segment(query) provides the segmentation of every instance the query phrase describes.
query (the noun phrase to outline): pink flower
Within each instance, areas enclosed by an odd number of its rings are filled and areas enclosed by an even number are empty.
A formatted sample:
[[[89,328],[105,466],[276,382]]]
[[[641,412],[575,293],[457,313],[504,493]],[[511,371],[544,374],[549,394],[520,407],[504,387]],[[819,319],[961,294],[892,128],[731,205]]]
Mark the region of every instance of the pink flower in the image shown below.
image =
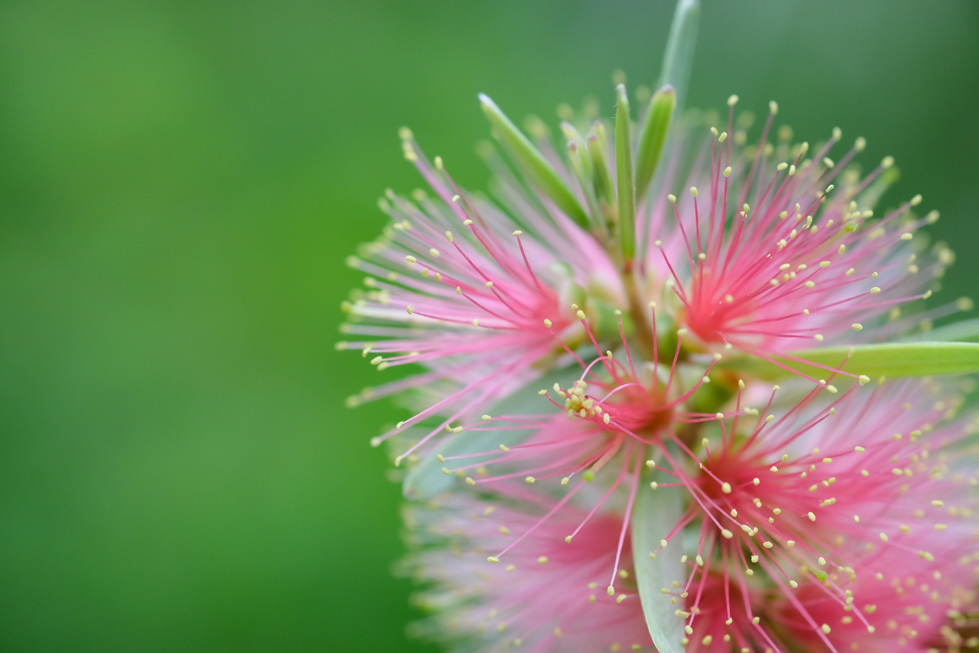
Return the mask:
[[[575,315],[576,300],[585,307],[587,286],[591,295],[614,300],[619,288],[615,270],[599,244],[559,211],[539,210],[516,190],[507,195],[512,210],[518,211],[524,228],[532,228],[535,236],[527,236],[505,210],[487,201],[466,194],[455,185],[437,156],[433,165],[424,157],[408,131],[403,129],[405,156],[414,163],[436,195],[432,199],[419,190],[412,201],[390,192],[380,205],[393,221],[380,240],[363,248],[362,256],[349,259],[349,264],[370,275],[365,283],[370,290],[343,305],[352,318],[344,331],[366,338],[340,343],[339,348],[361,350],[380,369],[409,364],[422,366],[422,373],[368,390],[351,399],[350,404],[417,389],[427,394],[420,410],[397,428],[429,423],[427,433],[398,457],[398,462],[458,423],[533,379],[566,356],[567,346],[576,347],[583,335]],[[397,433],[395,429],[374,440],[375,445]]]
[[[807,348],[884,340],[965,305],[947,306],[906,318],[904,307],[926,297],[952,256],[943,245],[926,253],[914,235],[938,214],[917,215],[920,195],[875,216],[877,202],[892,175],[889,157],[863,178],[854,162],[864,139],[834,160],[839,129],[825,145],[792,144],[789,129],[769,143],[776,107],[773,102],[758,145],[749,147],[731,98],[726,133],[675,120],[676,92],[666,85],[654,94],[641,129],[633,130],[625,87],[618,85],[615,128],[565,115],[566,155],[554,148],[545,129],[533,127],[531,143],[485,95],[480,101],[513,167],[490,155],[499,204],[461,191],[438,158],[428,161],[405,129],[404,149],[435,195],[417,191],[408,199],[389,192],[380,205],[393,221],[382,237],[349,263],[370,276],[344,309],[352,316],[342,348],[360,350],[379,370],[410,364],[413,374],[363,392],[350,402],[406,394],[415,413],[372,443],[398,436],[396,464],[409,457],[404,494],[433,502],[406,512],[415,550],[408,565],[428,586],[421,599],[435,614],[417,627],[421,634],[472,650],[589,651],[622,645],[677,650],[920,650],[967,641],[979,559],[975,510],[977,476],[962,461],[974,455],[963,439],[972,428],[952,419],[957,401],[940,401],[927,384],[909,382],[868,387],[872,370],[846,369],[849,354],[833,365],[807,361]],[[770,391],[737,364],[753,356],[781,369],[787,388]],[[667,192],[682,180],[691,188],[682,200]],[[696,3],[686,0],[677,15],[696,15]],[[667,611],[650,608],[655,601],[670,601]],[[451,488],[457,475],[471,488]]]
[[[677,360],[682,348],[682,338],[662,360],[655,349],[652,361],[640,364],[634,361],[619,315],[622,360],[599,350],[590,364],[574,353],[582,372],[568,387],[555,382],[553,388],[540,390],[541,408],[550,409],[547,413],[484,415],[479,422],[464,427],[467,433],[498,434],[502,440],[515,430],[519,435],[518,443],[439,457],[445,474],[465,475],[466,484],[477,488],[492,487],[518,478],[530,485],[562,492],[547,515],[547,519],[571,501],[591,507],[584,519],[565,535],[569,542],[618,490],[629,492],[624,514],[628,521],[642,470],[655,466],[649,452],[676,438],[675,430],[714,421],[737,413],[705,413],[690,409],[688,401],[708,381],[713,362],[706,365],[694,378],[680,379]],[[530,532],[520,535],[495,557],[502,558]],[[583,314],[580,320],[595,349],[599,346]],[[653,334],[657,330],[652,316]]]
[[[975,519],[975,470],[964,468],[959,449],[968,430],[964,424],[946,421],[952,408],[917,383],[851,390],[829,406],[819,407],[816,391],[783,413],[771,402],[755,428],[742,434],[735,425],[726,430],[720,442],[706,441],[701,454],[686,446],[679,458],[664,450],[665,465],[660,469],[673,480],[656,484],[659,492],[682,486],[692,499],[680,526],[697,532],[696,549],[683,557],[690,570],[686,584],[675,593],[685,600],[686,627],[690,641],[724,638],[787,650],[779,641],[805,644],[806,650],[845,650],[851,643],[862,642],[860,650],[926,650],[945,624],[950,610],[960,610],[975,585],[979,532]],[[670,542],[681,530],[675,530],[663,539]]]
[[[631,572],[631,555],[628,545],[618,550],[619,535],[625,529],[621,519],[605,514],[591,521],[570,544],[565,542],[565,534],[585,517],[582,510],[572,506],[542,523],[540,516],[546,509],[539,495],[512,483],[496,486],[501,492],[489,506],[475,497],[456,493],[429,507],[409,506],[406,516],[414,552],[407,562],[408,570],[430,586],[416,598],[420,608],[432,610],[432,616],[414,626],[415,635],[456,644],[452,650],[467,651],[478,650],[569,651],[651,650],[651,644]],[[524,542],[506,561],[487,565],[486,554],[507,546],[520,533],[529,533]],[[606,590],[609,573],[619,578],[618,591],[612,596]]]
[[[885,547],[871,552],[848,549],[847,554],[853,562],[848,568],[831,570],[825,583],[809,582],[799,588],[792,603],[784,597],[777,601],[782,607],[772,615],[786,641],[805,645],[808,650],[854,650],[885,653],[892,651],[930,651],[955,644],[956,634],[950,617],[975,610],[976,554],[977,543],[974,530],[970,535],[954,534],[946,538],[942,534],[925,532],[910,535],[904,546]],[[913,548],[927,546],[936,558],[932,564],[924,564]],[[826,583],[840,589],[854,600],[849,607],[825,587]]]
[[[664,284],[662,304],[709,349],[724,344],[770,360],[776,354],[797,361],[790,352],[825,344],[853,344],[853,333],[878,325],[871,337],[878,340],[909,328],[911,321],[883,327],[888,317],[896,319],[902,305],[931,295],[930,287],[952,257],[944,245],[925,257],[911,239],[919,228],[939,218],[935,210],[921,218],[913,213],[922,200],[919,195],[874,218],[874,208],[888,178],[893,159],[888,157],[863,179],[851,163],[866,144],[861,137],[836,160],[830,159],[842,137],[838,128],[826,144],[811,149],[808,143],[790,143],[791,130],[784,131],[773,145],[769,137],[777,107],[773,102],[758,145],[745,146],[746,136],[736,125],[732,96],[726,133],[713,128],[709,142],[690,132],[674,151],[671,171],[657,200],[670,207],[664,211],[654,202],[645,231],[654,241],[645,262],[655,283]],[[697,156],[688,175],[690,192],[664,196],[668,186],[681,176],[682,157]],[[955,310],[946,306],[923,319]]]
[[[353,318],[344,330],[364,338],[341,343],[340,348],[359,349],[380,369],[411,364],[420,373],[367,390],[351,399],[352,404],[392,394],[415,394],[414,414],[372,442],[377,445],[407,427],[414,427],[396,459],[435,450],[434,444],[548,371],[563,368],[590,339],[600,353],[628,339],[647,363],[658,346],[670,352],[678,338],[686,340],[676,359],[682,364],[698,353],[720,354],[732,346],[787,368],[806,361],[792,353],[822,342],[853,343],[849,335],[878,324],[873,337],[879,339],[907,329],[910,323],[897,319],[902,305],[931,295],[928,286],[952,257],[941,246],[936,256],[921,256],[911,239],[918,227],[938,217],[934,212],[921,219],[911,215],[919,196],[877,219],[870,218],[892,162],[888,159],[862,180],[849,164],[863,146],[862,138],[837,163],[827,159],[840,133],[808,159],[809,144],[790,145],[786,137],[773,146],[767,143],[775,112],[774,105],[757,147],[743,148],[744,133],[717,132],[706,144],[687,127],[667,150],[665,170],[647,188],[635,188],[632,208],[617,206],[614,188],[616,148],[640,149],[618,130],[614,144],[599,121],[584,136],[564,122],[570,160],[563,159],[539,128],[533,144],[509,129],[513,127],[487,97],[482,105],[528,179],[520,180],[491,156],[503,207],[461,191],[437,157],[431,163],[404,129],[404,150],[436,195],[431,199],[419,190],[411,200],[390,192],[380,204],[393,220],[384,237],[349,262],[368,274],[368,290],[344,305]],[[707,193],[692,188],[690,199],[680,200],[664,192],[679,179],[704,180]],[[608,328],[615,310],[628,314],[627,330]],[[842,361],[829,372],[853,376]],[[946,306],[923,316],[931,318],[955,309]],[[734,105],[731,101],[728,129],[734,132]],[[655,319],[669,326],[654,334]],[[624,197],[629,186],[620,184],[618,195]],[[620,89],[620,112],[626,94]]]

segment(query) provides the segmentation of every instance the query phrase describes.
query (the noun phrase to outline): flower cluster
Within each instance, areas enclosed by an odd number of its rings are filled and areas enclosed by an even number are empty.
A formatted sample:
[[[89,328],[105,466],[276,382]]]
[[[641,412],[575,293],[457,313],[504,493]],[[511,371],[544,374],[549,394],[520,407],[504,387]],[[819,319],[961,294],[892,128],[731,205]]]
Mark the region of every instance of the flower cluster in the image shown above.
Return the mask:
[[[976,621],[979,556],[975,422],[961,407],[961,385],[934,375],[971,366],[972,346],[923,341],[931,321],[967,307],[967,301],[924,307],[953,256],[942,243],[928,248],[918,230],[937,219],[937,212],[922,213],[920,195],[892,205],[881,200],[894,175],[891,157],[861,174],[862,137],[844,148],[839,128],[818,145],[795,141],[789,128],[776,126],[775,102],[752,140],[753,118],[729,98],[725,115],[679,113],[674,87],[636,93],[646,108],[634,122],[625,87],[619,84],[613,124],[562,108],[562,150],[539,120],[524,135],[485,95],[479,98],[505,156],[490,146],[480,148],[494,174],[493,198],[460,189],[439,157],[427,158],[409,130],[402,130],[403,150],[430,188],[405,197],[389,191],[380,203],[392,223],[348,263],[369,276],[344,308],[350,316],[340,348],[358,350],[380,370],[407,365],[412,372],[350,398],[351,406],[395,394],[411,412],[373,442],[390,441],[405,486],[407,537],[413,551],[404,566],[423,585],[418,604],[431,614],[413,627],[419,634],[462,650],[600,651],[621,649],[671,651],[928,651],[979,648]]]

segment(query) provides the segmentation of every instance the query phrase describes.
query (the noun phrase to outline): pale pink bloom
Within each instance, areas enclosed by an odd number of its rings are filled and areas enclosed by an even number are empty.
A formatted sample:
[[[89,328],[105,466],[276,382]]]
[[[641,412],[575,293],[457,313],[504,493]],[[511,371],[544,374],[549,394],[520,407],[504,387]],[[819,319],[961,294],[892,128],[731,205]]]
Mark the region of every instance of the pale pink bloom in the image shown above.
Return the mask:
[[[827,344],[848,344],[887,337],[925,320],[956,310],[952,305],[915,317],[916,322],[897,320],[904,305],[927,296],[951,255],[943,245],[930,254],[912,240],[919,228],[939,217],[934,211],[922,217],[914,213],[922,198],[918,195],[891,210],[875,213],[893,160],[888,157],[862,179],[851,163],[866,144],[862,138],[833,158],[842,136],[837,129],[826,144],[811,148],[807,143],[790,144],[790,131],[775,140],[769,136],[777,108],[774,102],[758,144],[745,146],[745,133],[736,127],[733,97],[726,132],[704,130],[705,139],[688,130],[675,146],[669,176],[659,189],[658,201],[647,210],[650,245],[645,263],[654,291],[660,283],[655,299],[709,349],[725,345],[771,360],[775,353],[794,361],[791,352]],[[686,186],[681,192],[683,159],[695,158]],[[675,195],[666,195],[675,184]],[[884,327],[888,319],[898,322]]]
[[[625,530],[621,519],[606,514],[595,518],[568,544],[565,534],[585,517],[582,510],[572,506],[542,523],[538,520],[547,508],[541,497],[518,485],[502,484],[496,487],[503,492],[489,505],[475,497],[456,493],[425,508],[412,504],[405,514],[414,551],[406,562],[408,570],[429,586],[416,597],[419,606],[433,614],[413,627],[417,635],[450,643],[453,651],[564,651],[653,650],[631,572],[631,553],[627,543],[617,556],[619,536]],[[485,559],[523,532],[531,535],[506,559],[490,565]],[[613,596],[606,591],[610,572],[619,579]]]
[[[366,290],[344,305],[352,317],[345,332],[362,338],[340,343],[341,348],[358,349],[380,369],[409,364],[420,366],[420,373],[367,390],[350,399],[353,404],[388,395],[416,392],[415,413],[372,442],[379,444],[405,427],[416,426],[398,457],[431,451],[431,444],[550,369],[560,368],[586,339],[575,313],[584,308],[599,351],[618,346],[615,332],[602,326],[616,308],[629,312],[646,361],[656,343],[645,314],[651,301],[661,319],[689,334],[685,353],[734,347],[769,360],[775,355],[800,362],[791,352],[820,344],[857,342],[856,333],[899,313],[902,304],[930,295],[928,287],[951,256],[941,247],[937,256],[922,256],[911,238],[918,227],[938,216],[913,217],[917,197],[879,218],[869,217],[883,188],[888,160],[862,180],[847,168],[864,143],[859,142],[836,163],[827,159],[839,133],[809,158],[807,146],[767,145],[772,115],[754,152],[717,133],[705,146],[691,131],[679,131],[648,194],[639,192],[636,213],[637,260],[622,260],[616,253],[613,212],[587,183],[583,187],[568,163],[537,129],[535,144],[552,169],[587,211],[591,226],[587,230],[530,183],[530,191],[496,159],[491,159],[502,205],[462,192],[437,158],[430,163],[407,131],[403,132],[406,157],[415,164],[434,193],[433,198],[418,190],[410,200],[390,192],[380,204],[393,220],[382,239],[368,246],[349,263],[368,274]],[[668,203],[665,191],[681,179],[704,180],[704,191]],[[587,140],[606,143],[608,161],[615,161],[614,143],[598,125]],[[900,320],[872,334],[879,338],[907,329],[910,323]],[[566,125],[572,146],[583,137]],[[922,315],[931,319],[951,310],[947,307]],[[732,105],[728,130],[735,129]]]
[[[569,387],[557,383],[539,391],[543,413],[483,415],[481,420],[465,427],[467,433],[497,434],[502,438],[515,429],[522,438],[515,444],[439,457],[446,474],[464,475],[467,484],[476,488],[491,488],[518,479],[554,494],[553,505],[541,521],[546,521],[571,501],[591,508],[583,519],[565,534],[570,542],[609,501],[618,505],[616,492],[628,493],[623,514],[629,518],[642,471],[656,464],[649,457],[649,452],[677,438],[677,430],[739,413],[705,413],[691,410],[686,403],[705,382],[714,362],[700,369],[695,379],[680,379],[677,362],[683,339],[662,359],[654,349],[652,361],[643,364],[634,360],[619,319],[622,356],[599,351],[590,364],[574,354],[582,370]],[[532,530],[519,534],[495,556],[503,560]],[[581,324],[597,349],[598,343],[584,318]]]
[[[682,607],[679,616],[683,617],[687,603],[695,605],[696,616],[689,618],[686,626],[684,647],[686,651],[738,651],[742,652],[787,650],[776,635],[772,635],[769,623],[761,624],[761,617],[767,614],[772,593],[761,583],[755,583],[722,571],[729,561],[725,556],[721,562],[720,569],[701,574],[696,585],[696,594],[677,592],[673,599]],[[722,556],[730,554],[722,549]]]
[[[855,599],[849,609],[821,584],[810,581],[796,591],[791,603],[783,597],[778,601],[783,607],[774,618],[785,641],[801,644],[808,650],[854,650],[870,653],[889,653],[893,651],[918,651],[953,650],[959,635],[954,627],[956,614],[968,614],[976,609],[976,567],[979,557],[975,526],[970,533],[936,533],[926,526],[908,535],[902,546],[881,547],[874,551],[849,550],[846,555],[853,561],[848,569],[830,571],[827,582]],[[914,548],[926,547],[936,558],[931,564],[924,564]]]
[[[420,151],[408,130],[403,130],[405,156],[414,163],[434,193],[433,198],[418,190],[412,200],[390,192],[380,205],[392,221],[381,240],[363,247],[360,257],[351,257],[348,264],[368,274],[367,292],[358,294],[343,306],[352,317],[344,332],[365,338],[340,343],[340,348],[361,350],[380,369],[409,364],[421,366],[420,373],[366,391],[351,399],[353,403],[418,389],[427,394],[421,409],[397,428],[420,424],[428,430],[398,460],[525,383],[535,378],[566,355],[560,337],[575,347],[583,334],[577,324],[575,300],[585,305],[584,287],[613,301],[620,286],[612,265],[599,243],[559,211],[537,208],[515,190],[506,195],[512,210],[518,210],[522,224],[534,234],[526,235],[506,210],[488,201],[466,194],[453,182],[437,157],[433,165]],[[373,441],[379,443],[395,434],[391,431]]]
[[[429,456],[406,477],[407,494],[433,498],[457,475],[473,487],[407,513],[417,549],[409,565],[433,585],[423,598],[437,613],[418,629],[470,651],[467,636],[482,638],[483,648],[572,651],[651,645],[631,576],[630,526],[639,492],[679,492],[685,500],[684,516],[663,533],[664,548],[636,555],[677,556],[677,584],[656,597],[676,603],[688,650],[844,650],[855,642],[869,651],[949,641],[957,612],[973,601],[976,531],[973,514],[975,471],[957,468],[965,427],[919,383],[836,389],[827,380],[860,372],[830,365],[816,387],[799,402],[782,399],[792,391],[767,392],[758,402],[756,384],[728,369],[709,376],[731,348],[791,369],[806,359],[797,352],[819,345],[877,341],[907,330],[904,305],[925,297],[951,256],[943,246],[926,254],[913,235],[938,215],[916,216],[917,197],[877,217],[870,215],[886,182],[888,159],[863,179],[850,167],[862,140],[836,161],[829,160],[840,133],[823,146],[768,144],[775,107],[754,150],[736,130],[733,103],[727,129],[702,142],[688,130],[676,135],[648,192],[636,190],[636,248],[616,230],[630,223],[615,190],[614,145],[599,124],[584,137],[565,124],[573,157],[587,140],[589,177],[580,160],[574,172],[537,131],[537,150],[566,189],[550,194],[494,163],[500,204],[460,191],[437,158],[430,163],[405,131],[404,149],[435,194],[388,195],[380,204],[393,220],[381,241],[364,247],[350,265],[368,274],[367,289],[344,306],[351,316],[344,348],[360,350],[380,369],[411,364],[416,373],[359,394],[352,403],[394,394],[413,396],[415,413],[373,443],[404,434],[398,457]],[[698,186],[678,199],[665,193],[686,178]],[[929,320],[953,309],[947,306],[915,317]],[[654,473],[651,490],[639,479]]]
[[[979,529],[975,521],[975,469],[962,468],[962,439],[970,430],[964,423],[946,421],[952,408],[918,382],[869,388],[855,388],[824,408],[815,403],[818,389],[784,413],[770,403],[754,429],[744,434],[733,423],[720,442],[705,442],[703,451],[685,446],[679,457],[664,449],[662,471],[673,480],[658,483],[657,493],[681,486],[692,499],[680,524],[664,539],[669,543],[686,529],[698,531],[696,551],[684,557],[691,573],[676,594],[685,599],[686,625],[694,645],[707,635],[716,640],[729,633],[736,641],[763,643],[777,650],[792,650],[778,641],[804,643],[807,650],[847,651],[851,642],[867,642],[858,650],[925,650],[945,623],[949,610],[962,608],[962,599],[975,587]],[[730,625],[719,620],[718,615],[730,614]],[[711,588],[728,587],[724,595]]]

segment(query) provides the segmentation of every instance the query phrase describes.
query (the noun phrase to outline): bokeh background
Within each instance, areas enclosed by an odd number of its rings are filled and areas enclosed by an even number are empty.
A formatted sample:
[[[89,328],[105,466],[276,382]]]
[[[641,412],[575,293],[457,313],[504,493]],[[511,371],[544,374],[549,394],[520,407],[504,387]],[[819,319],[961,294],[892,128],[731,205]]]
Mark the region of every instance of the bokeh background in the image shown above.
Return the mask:
[[[490,2],[418,3],[390,0],[174,2],[2,0],[0,15],[0,651],[434,651],[404,638],[410,585],[389,571],[401,553],[397,487],[386,480],[387,453],[367,446],[381,424],[403,416],[388,404],[347,411],[342,398],[380,377],[359,355],[334,352],[341,301],[360,278],[342,265],[345,256],[384,225],[375,200],[387,186],[406,192],[421,182],[400,154],[397,127],[409,124],[429,154],[440,154],[462,182],[477,188],[486,181],[473,144],[488,133],[475,96],[485,90],[514,118],[535,113],[553,122],[557,103],[595,95],[608,115],[613,110],[611,70],[624,69],[633,85],[656,79],[672,2]],[[979,196],[979,4],[969,0],[753,1],[706,0],[689,106],[721,107],[730,92],[761,113],[773,97],[798,136],[819,141],[836,125],[869,141],[865,162],[894,154],[903,173],[892,202],[920,193],[944,217],[931,231],[960,251],[943,299],[970,293],[979,273],[974,254]]]

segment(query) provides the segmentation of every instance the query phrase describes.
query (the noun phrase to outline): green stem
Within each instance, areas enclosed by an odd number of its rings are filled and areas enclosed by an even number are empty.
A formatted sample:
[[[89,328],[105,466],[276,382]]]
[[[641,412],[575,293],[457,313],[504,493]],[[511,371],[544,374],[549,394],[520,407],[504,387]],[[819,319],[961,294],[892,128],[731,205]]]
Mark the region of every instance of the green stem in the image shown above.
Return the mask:
[[[655,334],[649,314],[650,307],[641,301],[636,276],[632,269],[627,269],[623,275],[623,282],[628,299],[630,315],[635,326],[636,336],[640,351],[646,360],[653,361],[655,349]]]

